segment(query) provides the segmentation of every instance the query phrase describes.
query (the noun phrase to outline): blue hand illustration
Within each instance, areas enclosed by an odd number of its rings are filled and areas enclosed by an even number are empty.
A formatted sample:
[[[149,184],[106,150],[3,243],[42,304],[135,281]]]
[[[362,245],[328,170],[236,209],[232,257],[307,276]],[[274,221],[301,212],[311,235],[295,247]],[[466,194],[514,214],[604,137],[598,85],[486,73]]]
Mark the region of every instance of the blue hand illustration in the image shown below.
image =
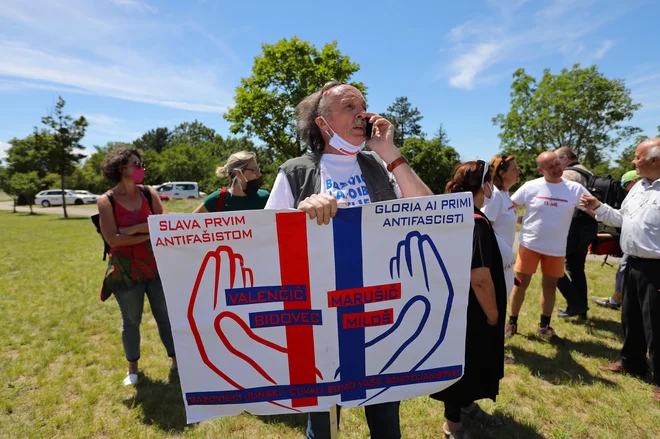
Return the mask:
[[[389,370],[414,372],[420,368],[433,354],[443,342],[446,335],[454,294],[452,283],[441,256],[433,240],[427,235],[415,231],[409,233],[404,240],[398,243],[395,256],[390,259],[390,275],[393,280],[400,280],[404,292],[410,292],[414,285],[419,285],[418,279],[423,278],[425,291],[416,291],[417,295],[408,300],[400,312],[395,323],[386,331],[366,343],[366,348],[378,345],[396,332],[413,307],[423,306],[423,312],[415,331],[396,350],[378,373],[385,373]],[[437,312],[441,312],[443,316],[440,333],[436,336],[429,334],[423,338],[433,337],[435,341],[429,350],[416,358],[401,355],[427,328],[428,319],[432,309]],[[375,395],[363,402],[361,406],[386,391],[389,387],[383,389]],[[415,278],[415,284],[410,283]],[[419,308],[416,315],[419,316]]]

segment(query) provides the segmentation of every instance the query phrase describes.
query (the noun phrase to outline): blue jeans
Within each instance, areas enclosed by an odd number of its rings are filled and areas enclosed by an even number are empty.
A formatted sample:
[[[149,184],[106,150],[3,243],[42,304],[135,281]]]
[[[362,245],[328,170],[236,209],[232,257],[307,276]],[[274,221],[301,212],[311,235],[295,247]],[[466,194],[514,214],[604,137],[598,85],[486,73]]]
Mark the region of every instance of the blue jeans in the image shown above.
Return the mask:
[[[140,326],[143,310],[145,292],[149,301],[153,315],[158,327],[160,338],[166,349],[169,357],[175,357],[174,345],[168,313],[161,280],[153,280],[144,282],[138,282],[129,287],[113,292],[120,307],[122,318],[122,342],[126,358],[129,362],[138,361],[140,357]]]
[[[372,405],[365,407],[365,413],[370,432],[371,439],[401,439],[399,416],[399,410],[400,402],[391,402]],[[307,432],[307,439],[330,439],[330,419],[329,412],[314,412],[309,414]],[[338,423],[339,421],[339,412],[338,410]]]

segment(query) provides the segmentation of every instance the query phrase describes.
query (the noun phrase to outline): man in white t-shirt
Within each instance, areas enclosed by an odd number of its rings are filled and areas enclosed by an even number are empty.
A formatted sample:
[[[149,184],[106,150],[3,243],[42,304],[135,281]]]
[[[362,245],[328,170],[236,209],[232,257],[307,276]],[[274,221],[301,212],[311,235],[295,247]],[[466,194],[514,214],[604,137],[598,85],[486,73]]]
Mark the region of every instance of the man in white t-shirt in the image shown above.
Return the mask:
[[[520,285],[514,287],[511,297],[510,317],[505,329],[507,337],[517,334],[517,319],[525,297],[525,292],[540,262],[543,275],[542,286],[540,325],[537,330],[538,334],[547,337],[557,337],[550,324],[552,312],[554,308],[557,282],[564,274],[564,263],[568,233],[575,208],[579,206],[579,201],[582,194],[590,194],[581,184],[561,179],[563,172],[558,156],[553,152],[544,152],[537,157],[538,172],[544,176],[525,183],[511,198],[512,202],[518,206],[525,206],[526,210],[519,237],[519,250],[514,270],[520,280]]]
[[[312,219],[316,218],[319,225],[328,224],[337,211],[338,203],[351,206],[404,197],[428,196],[433,194],[415,173],[393,143],[394,128],[390,122],[380,116],[366,111],[366,103],[360,91],[354,87],[337,82],[329,82],[320,90],[305,98],[296,108],[298,136],[310,149],[312,154],[287,161],[281,166],[265,209],[276,209],[296,208],[307,212]],[[397,439],[401,437],[399,419],[399,402],[394,402],[365,406],[365,412],[372,438]],[[327,412],[309,414],[307,438],[324,439],[330,437],[330,420]],[[366,142],[374,153],[361,152]]]

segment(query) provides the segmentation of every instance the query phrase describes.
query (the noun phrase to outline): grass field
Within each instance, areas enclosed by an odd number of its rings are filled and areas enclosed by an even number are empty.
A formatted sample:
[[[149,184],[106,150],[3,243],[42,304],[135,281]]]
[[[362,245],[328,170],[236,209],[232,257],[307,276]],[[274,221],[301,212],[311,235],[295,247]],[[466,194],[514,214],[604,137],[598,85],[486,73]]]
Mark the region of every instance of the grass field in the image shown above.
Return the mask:
[[[186,425],[183,402],[177,380],[169,374],[168,362],[148,308],[143,321],[141,366],[145,374],[136,389],[119,385],[126,371],[120,336],[120,313],[114,298],[102,303],[97,297],[104,268],[101,241],[88,218],[64,220],[54,215],[31,215],[0,212],[0,331],[0,438],[304,438],[305,415],[260,417],[245,415]],[[508,365],[497,403],[483,402],[482,407],[504,418],[503,426],[487,429],[475,424],[468,425],[474,438],[654,438],[660,431],[660,405],[651,399],[652,385],[630,377],[600,373],[597,366],[617,359],[621,333],[618,312],[595,308],[587,325],[553,320],[553,326],[565,340],[563,344],[550,344],[532,335],[537,321],[539,284],[535,279],[519,320],[522,334],[507,342],[509,352],[515,357],[516,365]],[[443,405],[424,397],[402,403],[401,418],[404,438],[441,438]],[[368,434],[362,409],[342,410],[340,438],[366,438]],[[589,261],[588,274],[593,293],[607,295],[612,289],[615,269]]]
[[[0,202],[8,201],[12,201],[12,198],[4,192],[2,191],[0,191]]]

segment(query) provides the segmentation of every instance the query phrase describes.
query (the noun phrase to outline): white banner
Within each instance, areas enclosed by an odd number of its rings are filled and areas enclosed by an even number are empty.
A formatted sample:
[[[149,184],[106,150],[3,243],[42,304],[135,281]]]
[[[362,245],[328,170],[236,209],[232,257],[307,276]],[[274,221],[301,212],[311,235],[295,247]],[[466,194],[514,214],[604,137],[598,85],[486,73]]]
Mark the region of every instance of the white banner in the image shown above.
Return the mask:
[[[173,332],[188,423],[246,412],[257,414],[278,414],[327,410],[333,403],[351,407],[407,399],[440,391],[462,377],[474,216],[472,196],[466,193],[391,201],[341,209],[329,225],[320,226],[300,211],[251,211],[150,216],[148,225],[165,293]]]

